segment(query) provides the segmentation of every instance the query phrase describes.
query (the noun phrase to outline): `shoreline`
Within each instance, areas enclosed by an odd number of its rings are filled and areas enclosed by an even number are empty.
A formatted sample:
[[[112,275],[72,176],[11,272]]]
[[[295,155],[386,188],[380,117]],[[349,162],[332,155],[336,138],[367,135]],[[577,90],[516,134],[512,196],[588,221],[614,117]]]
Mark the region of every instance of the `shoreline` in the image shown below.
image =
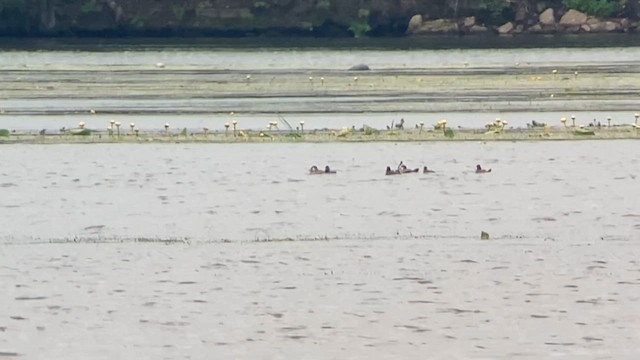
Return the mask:
[[[375,142],[424,142],[501,141],[569,141],[592,140],[629,140],[640,139],[640,126],[626,125],[622,126],[595,128],[549,127],[542,129],[507,129],[497,132],[492,130],[486,131],[479,129],[457,129],[447,136],[442,130],[359,130],[314,130],[302,133],[298,131],[256,131],[238,130],[235,136],[232,132],[208,132],[176,133],[140,132],[136,135],[132,134],[111,135],[104,132],[93,132],[87,135],[20,133],[13,133],[5,137],[0,137],[0,144],[89,144],[176,143],[228,144],[237,143],[310,143]]]

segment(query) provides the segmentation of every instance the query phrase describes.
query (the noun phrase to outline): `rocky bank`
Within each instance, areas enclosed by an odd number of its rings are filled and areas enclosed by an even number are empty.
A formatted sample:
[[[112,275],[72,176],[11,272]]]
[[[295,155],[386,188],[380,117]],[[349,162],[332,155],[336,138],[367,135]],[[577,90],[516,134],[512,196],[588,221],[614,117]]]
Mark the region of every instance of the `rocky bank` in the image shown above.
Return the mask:
[[[293,35],[334,37],[393,36],[448,33],[496,33],[500,34],[533,33],[556,33],[637,32],[640,15],[638,0],[628,0],[613,4],[616,9],[599,18],[567,7],[566,0],[515,0],[506,2],[487,0],[441,0],[435,1],[399,0],[181,0],[0,0],[0,36],[231,36],[246,36]],[[614,0],[597,0],[607,2]]]
[[[423,16],[419,14],[414,15],[408,23],[407,34],[412,35],[447,33],[462,33],[467,34],[492,32],[502,35],[506,35],[523,33],[542,34],[569,33],[629,33],[638,31],[639,23],[626,18],[600,19],[573,9],[563,12],[556,12],[550,7],[538,14],[538,21],[529,26],[514,21],[510,21],[503,24],[493,26],[479,23],[474,16],[457,19],[445,19],[425,20]]]

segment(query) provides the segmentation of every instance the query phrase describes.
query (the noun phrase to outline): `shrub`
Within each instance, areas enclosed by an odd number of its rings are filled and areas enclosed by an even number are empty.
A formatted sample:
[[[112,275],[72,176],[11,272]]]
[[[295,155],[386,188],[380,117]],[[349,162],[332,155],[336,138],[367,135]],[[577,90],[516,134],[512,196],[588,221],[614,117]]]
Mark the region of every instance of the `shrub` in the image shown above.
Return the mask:
[[[513,10],[509,1],[501,0],[482,0],[477,2],[476,6],[474,7],[477,11],[476,15],[477,19],[480,23],[485,23],[491,25],[500,25],[514,18]]]
[[[316,5],[316,8],[319,10],[329,10],[331,6],[331,0],[319,0]]]
[[[94,13],[102,11],[102,6],[95,1],[97,0],[86,0],[82,3],[81,8],[81,12],[86,13]]]
[[[185,13],[185,8],[182,6],[178,6],[174,5],[172,8],[174,14],[176,18],[177,19],[181,21],[184,17]]]
[[[347,29],[353,33],[354,37],[358,38],[367,35],[365,34],[371,30],[371,28],[367,20],[361,20],[361,21],[351,24],[351,26]]]
[[[576,10],[598,17],[604,18],[613,16],[623,8],[619,0],[563,0],[563,3],[567,8]]]

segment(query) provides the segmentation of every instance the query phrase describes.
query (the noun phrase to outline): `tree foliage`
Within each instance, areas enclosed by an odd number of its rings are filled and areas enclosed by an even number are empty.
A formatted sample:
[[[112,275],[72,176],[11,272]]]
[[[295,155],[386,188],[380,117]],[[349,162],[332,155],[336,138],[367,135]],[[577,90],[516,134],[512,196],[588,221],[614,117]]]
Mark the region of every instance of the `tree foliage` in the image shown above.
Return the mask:
[[[618,0],[563,0],[563,4],[568,8],[577,10],[593,16],[604,18],[614,16],[622,10],[622,3]]]
[[[479,21],[482,23],[493,25],[503,24],[513,18],[513,10],[510,2],[506,0],[477,0],[474,2],[475,8],[475,12]]]

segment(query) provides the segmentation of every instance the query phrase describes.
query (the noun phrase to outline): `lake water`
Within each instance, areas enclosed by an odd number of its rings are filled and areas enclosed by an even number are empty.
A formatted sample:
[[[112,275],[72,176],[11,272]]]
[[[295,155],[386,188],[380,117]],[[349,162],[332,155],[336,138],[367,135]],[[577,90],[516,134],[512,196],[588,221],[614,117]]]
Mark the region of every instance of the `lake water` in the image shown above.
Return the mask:
[[[640,212],[637,201],[640,158],[637,140],[504,142],[181,144],[175,143],[116,144],[0,145],[0,283],[0,358],[13,359],[408,359],[536,359],[558,357],[573,359],[635,359],[639,358]],[[63,51],[37,51],[49,42],[7,46],[0,54],[0,127],[24,131],[70,127],[84,120],[90,128],[104,129],[111,118],[152,130],[163,126],[219,129],[232,108],[242,126],[258,128],[278,118],[278,106],[288,107],[287,120],[305,120],[305,129],[367,125],[381,127],[404,116],[409,126],[446,117],[453,126],[477,126],[501,116],[517,128],[532,120],[553,122],[572,111],[581,123],[610,116],[617,122],[632,123],[636,100],[604,101],[542,112],[491,110],[496,103],[486,99],[486,111],[318,111],[313,109],[355,107],[340,97],[321,103],[284,96],[271,102],[243,96],[208,103],[162,89],[165,78],[154,78],[155,64],[161,61],[195,80],[164,85],[195,87],[202,72],[224,78],[277,73],[308,77],[309,68],[340,75],[345,67],[364,61],[389,73],[426,72],[469,66],[474,72],[501,70],[518,62],[531,69],[582,64],[635,71],[640,48],[413,50],[297,48],[290,53],[281,49],[198,45],[62,45]],[[436,173],[384,176],[386,166],[395,167],[401,160],[411,168],[427,165]],[[310,165],[330,165],[338,174],[309,176]],[[489,174],[474,174],[475,164],[493,169]],[[373,108],[380,97],[359,102]],[[133,100],[126,91],[143,87]],[[267,110],[260,113],[242,112],[256,107]],[[490,240],[479,240],[482,230],[490,234]],[[94,87],[79,91],[89,78]]]
[[[610,142],[446,143],[282,144],[147,144],[3,146],[2,157],[5,165],[1,172],[3,233],[8,240],[18,243],[34,239],[113,238],[186,238],[203,241],[336,237],[341,238],[369,238],[394,236],[475,237],[485,229],[496,236],[538,238],[618,238],[630,241],[638,236],[639,228],[635,194],[640,158],[635,140]],[[432,175],[384,176],[385,166],[395,167],[402,160],[411,167],[429,166],[438,172]],[[307,169],[314,164],[323,167],[326,163],[339,172],[334,176],[307,176]],[[477,163],[493,169],[493,173],[478,177],[473,171]]]
[[[620,359],[637,359],[640,252],[640,213],[636,202],[640,161],[637,140],[612,141],[313,144],[186,144],[2,145],[0,187],[2,228],[0,277],[6,289],[0,295],[0,351],[6,358],[46,359],[179,358],[269,359],[384,358],[422,359],[427,352],[435,358],[537,359],[550,357]],[[437,173],[384,176],[384,169],[401,161],[412,167],[430,166]],[[332,165],[337,175],[306,175],[310,165]],[[475,163],[493,169],[489,174],[474,174]],[[489,232],[491,240],[480,240],[480,231]],[[178,240],[168,245],[153,241]]]

